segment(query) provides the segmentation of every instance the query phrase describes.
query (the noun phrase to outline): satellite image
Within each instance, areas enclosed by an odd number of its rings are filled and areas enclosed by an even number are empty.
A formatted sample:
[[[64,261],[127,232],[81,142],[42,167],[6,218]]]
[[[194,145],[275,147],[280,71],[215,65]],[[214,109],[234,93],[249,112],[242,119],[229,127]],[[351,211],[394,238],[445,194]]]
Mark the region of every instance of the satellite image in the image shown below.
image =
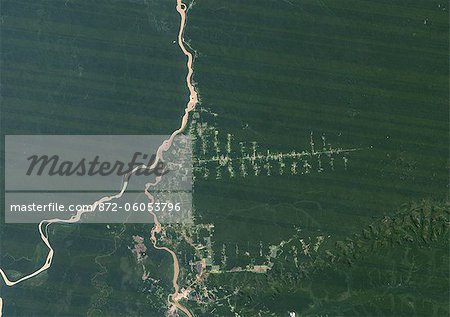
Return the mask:
[[[0,296],[0,317],[117,317],[219,317],[450,316],[449,87],[449,2],[437,0],[0,0],[0,125],[1,129]]]

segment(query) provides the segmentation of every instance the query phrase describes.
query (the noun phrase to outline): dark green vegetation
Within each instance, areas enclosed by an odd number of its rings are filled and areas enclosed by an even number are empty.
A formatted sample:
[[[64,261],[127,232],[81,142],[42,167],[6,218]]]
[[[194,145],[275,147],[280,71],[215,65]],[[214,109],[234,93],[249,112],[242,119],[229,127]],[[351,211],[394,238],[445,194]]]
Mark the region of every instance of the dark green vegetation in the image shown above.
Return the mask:
[[[230,293],[236,286],[242,291],[229,299],[242,316],[264,315],[287,316],[290,309],[301,315],[403,316],[448,315],[448,230],[444,226],[448,221],[448,172],[448,3],[437,1],[339,1],[321,0],[213,1],[199,0],[189,13],[186,37],[197,52],[194,79],[198,84],[203,106],[218,114],[214,121],[224,138],[230,132],[239,141],[256,141],[264,148],[284,152],[308,149],[311,130],[319,139],[323,133],[334,147],[363,148],[349,155],[347,171],[340,162],[335,169],[307,175],[267,175],[203,180],[196,180],[194,200],[199,221],[215,224],[214,247],[218,259],[223,244],[228,245],[229,266],[245,265],[258,256],[260,241],[268,252],[268,246],[291,238],[299,227],[303,238],[328,237],[316,255],[299,257],[300,268],[295,266],[288,249],[277,260],[268,275],[243,273],[209,276],[208,287],[223,287]],[[2,87],[1,134],[166,134],[176,128],[186,100],[184,57],[174,43],[179,21],[172,1],[25,1],[1,0],[1,76]],[[164,254],[150,251],[148,269],[163,280],[161,294],[142,294],[141,271],[128,250],[133,234],[145,235],[149,227],[114,227],[110,231],[99,225],[57,226],[51,237],[57,254],[53,268],[44,275],[10,289],[0,285],[6,316],[105,316],[122,315],[161,316],[170,281],[169,258]],[[45,254],[45,248],[37,243],[36,225],[1,225],[1,266],[28,273]],[[219,316],[233,316],[225,302],[214,313]],[[191,302],[187,303],[199,315],[214,315],[204,310]],[[232,258],[235,245],[251,255]],[[13,263],[10,256],[31,256]],[[211,123],[212,118],[202,114],[202,119]]]
[[[243,315],[251,315],[251,311],[268,310],[282,316],[288,307],[306,316],[434,316],[448,316],[448,295],[449,253],[448,247],[449,233],[449,205],[427,201],[417,204],[405,205],[393,215],[375,221],[360,231],[350,235],[342,241],[336,241],[324,246],[317,255],[302,258],[298,269],[290,258],[276,260],[273,271],[267,276],[248,274],[213,277],[210,282],[225,285],[231,289],[240,288],[239,296],[236,301]],[[293,242],[283,248],[283,252],[289,254]]]
[[[203,106],[217,113],[217,125],[223,136],[231,132],[238,141],[256,141],[265,148],[284,152],[308,149],[310,131],[319,136],[324,134],[335,147],[366,148],[348,155],[348,170],[339,163],[334,171],[328,169],[305,176],[264,176],[216,180],[197,180],[196,185],[195,205],[203,216],[202,221],[215,223],[215,249],[218,256],[224,243],[229,249],[230,265],[244,265],[257,257],[260,240],[265,246],[286,240],[295,233],[294,226],[302,229],[302,237],[330,236],[321,250],[335,250],[337,241],[344,241],[368,226],[396,213],[402,205],[423,199],[448,200],[448,6],[442,1],[300,1],[199,1],[190,13],[187,36],[198,53],[195,70]],[[285,317],[289,308],[301,315],[399,316],[448,315],[448,234],[440,236],[439,242],[422,242],[420,236],[410,243],[366,251],[367,256],[356,259],[345,257],[344,263],[307,275],[292,264],[292,253],[284,252],[268,275],[234,274],[215,276],[210,279],[211,286],[245,287],[245,294],[230,301],[243,316],[250,316],[260,309]],[[234,245],[251,254],[233,262]],[[397,286],[409,270],[415,271],[406,287]],[[307,257],[299,257],[300,263],[309,261]],[[228,308],[224,307],[217,314],[225,314]],[[296,282],[286,283],[288,275]]]
[[[206,182],[211,195],[224,197],[224,205],[234,200],[240,209],[263,203],[294,203],[300,200],[315,200],[327,210],[320,216],[323,229],[330,226],[333,234],[345,234],[352,228],[391,211],[407,201],[430,197],[444,199],[447,193],[448,143],[448,38],[447,9],[439,8],[439,1],[404,1],[391,6],[389,1],[344,1],[339,3],[327,1],[274,1],[232,2],[203,1],[191,11],[187,34],[199,56],[195,64],[196,77],[204,105],[218,114],[218,125],[223,131],[232,133],[240,140],[255,140],[269,149],[283,151],[308,149],[310,130],[320,137],[323,132],[334,146],[372,148],[355,152],[349,156],[349,169],[345,172],[341,165],[333,172],[315,173],[307,177],[287,177],[226,180],[222,182]],[[281,222],[289,209],[277,210]],[[203,191],[202,182],[197,182],[198,193]],[[219,213],[226,217],[221,206],[217,206]]]
[[[2,85],[1,128],[2,136],[8,134],[169,134],[178,126],[187,95],[184,78],[185,70],[184,56],[174,42],[179,28],[179,18],[174,2],[166,1],[145,4],[134,1],[32,1],[1,0],[1,81]],[[155,316],[162,316],[169,287],[150,298],[142,290],[142,272],[127,247],[133,245],[131,235],[149,233],[150,228],[131,227],[116,239],[112,238],[121,232],[121,226],[113,226],[108,231],[105,225],[57,226],[50,230],[50,239],[57,253],[51,270],[38,277],[9,289],[0,282],[0,292],[5,301],[5,316],[72,316],[128,314],[149,315],[145,312],[153,311]],[[39,240],[37,225],[1,224],[0,235],[0,264],[3,269],[11,269],[24,273],[31,272],[46,259],[47,249]],[[151,271],[162,280],[163,287],[171,284],[170,258],[162,252],[153,252],[147,268],[160,267]],[[105,256],[117,248],[113,258]],[[105,271],[96,260],[108,270],[109,274],[100,274]]]

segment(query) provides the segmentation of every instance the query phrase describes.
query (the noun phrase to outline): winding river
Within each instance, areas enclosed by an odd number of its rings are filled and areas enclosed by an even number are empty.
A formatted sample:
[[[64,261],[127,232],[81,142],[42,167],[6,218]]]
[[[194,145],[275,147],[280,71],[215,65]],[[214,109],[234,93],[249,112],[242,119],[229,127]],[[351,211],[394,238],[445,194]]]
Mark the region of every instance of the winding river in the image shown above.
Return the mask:
[[[155,160],[151,166],[140,165],[135,168],[126,176],[120,192],[115,195],[103,197],[92,204],[92,210],[87,209],[78,211],[75,215],[68,219],[60,219],[58,218],[41,221],[38,226],[41,239],[49,249],[45,263],[37,270],[14,281],[10,280],[4,271],[0,267],[0,275],[7,286],[13,286],[19,283],[34,277],[51,267],[52,262],[55,252],[49,241],[48,228],[52,223],[75,223],[79,221],[84,213],[92,212],[100,204],[122,197],[128,185],[128,179],[130,175],[141,169],[154,169],[163,158],[164,153],[169,150],[175,137],[185,130],[189,117],[189,113],[194,110],[198,102],[198,95],[192,82],[193,68],[193,54],[186,49],[183,36],[186,20],[187,6],[181,0],[177,0],[176,9],[180,15],[180,26],[178,34],[178,44],[187,59],[187,69],[186,84],[189,91],[189,99],[186,105],[180,126],[159,147],[157,151]],[[181,297],[179,291],[178,279],[179,273],[179,263],[176,254],[169,248],[157,245],[157,235],[161,230],[161,225],[155,213],[151,211],[154,221],[154,225],[151,231],[151,235],[152,243],[155,249],[166,251],[171,255],[173,262],[173,284],[174,292],[168,296],[168,301],[171,311],[179,310],[189,317],[193,316],[188,309],[179,303]],[[153,185],[150,183],[146,184],[145,193],[149,200],[153,203],[153,197],[148,190],[157,183],[161,178],[160,176]],[[0,317],[2,316],[3,299],[0,296]]]

